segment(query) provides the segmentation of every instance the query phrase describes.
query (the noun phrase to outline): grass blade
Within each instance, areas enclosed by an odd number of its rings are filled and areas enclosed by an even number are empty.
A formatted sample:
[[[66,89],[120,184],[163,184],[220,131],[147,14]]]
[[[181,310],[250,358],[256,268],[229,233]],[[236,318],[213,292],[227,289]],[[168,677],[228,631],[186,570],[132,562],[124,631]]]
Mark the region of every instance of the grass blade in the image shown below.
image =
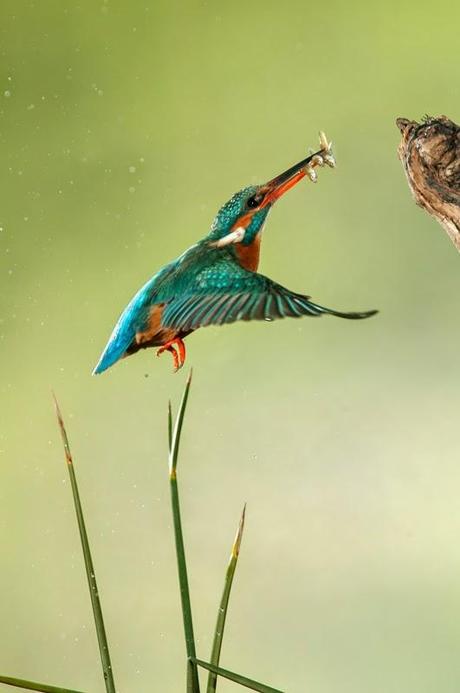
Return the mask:
[[[210,661],[211,665],[218,666],[219,664],[229,600],[233,580],[239,555],[243,532],[244,528],[246,504],[243,509],[235,539],[233,545],[226,573],[223,591],[219,607],[214,636],[212,651]],[[208,677],[207,693],[215,693],[217,686],[217,674],[211,670]]]
[[[241,675],[213,665],[198,659],[195,660],[197,665],[220,676],[260,693],[283,693],[283,691],[274,688],[248,678]]]
[[[172,408],[171,401],[169,401],[168,404],[168,447],[169,453],[171,452],[172,440],[173,433],[172,412]]]
[[[170,443],[170,448],[169,463],[170,475],[175,474],[176,470],[179,449],[182,427],[190,389],[192,378],[192,372],[191,370],[187,380],[173,431],[172,430],[172,421],[171,406],[169,406],[168,428]]]
[[[81,692],[66,688],[53,686],[49,685],[25,680],[11,677],[8,677],[0,675],[0,683],[11,686],[29,690],[38,691],[45,693],[81,693]]]
[[[195,672],[197,671],[197,667],[195,663],[191,659],[187,659],[187,672],[186,693],[195,693],[196,690],[195,685]]]
[[[94,618],[105,685],[107,693],[115,693],[115,687],[107,639],[94,569],[78,488],[75,471],[67,434],[57,400],[53,392],[56,413],[61,433],[70,480],[83,553],[90,595]]]
[[[200,693],[197,665],[195,661],[196,653],[190,597],[180,510],[179,495],[177,479],[177,462],[182,428],[191,382],[192,374],[191,372],[187,380],[173,431],[172,424],[171,406],[168,410],[168,429],[170,442],[169,457],[169,468],[170,488],[178,572],[186,649],[188,661],[187,690],[191,693]]]

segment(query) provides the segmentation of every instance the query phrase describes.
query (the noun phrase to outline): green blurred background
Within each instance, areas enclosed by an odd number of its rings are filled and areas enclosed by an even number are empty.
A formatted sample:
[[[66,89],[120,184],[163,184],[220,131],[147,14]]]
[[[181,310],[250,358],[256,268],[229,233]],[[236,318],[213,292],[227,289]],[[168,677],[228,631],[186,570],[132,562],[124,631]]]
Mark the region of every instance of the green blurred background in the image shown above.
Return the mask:
[[[0,672],[101,693],[104,689],[72,502],[49,390],[55,388],[68,423],[101,591],[119,692],[184,691],[185,662],[168,492],[166,456],[166,407],[169,396],[177,403],[187,374],[172,375],[169,355],[157,361],[153,351],[137,354],[96,379],[90,373],[122,308],[147,277],[206,233],[217,209],[238,188],[273,177],[316,145],[320,127],[334,140],[338,169],[320,171],[318,186],[302,183],[275,206],[266,229],[260,270],[284,284],[336,309],[381,309],[380,316],[359,324],[332,319],[243,324],[202,330],[188,339],[188,364],[196,370],[179,467],[199,655],[208,657],[226,560],[243,502],[248,501],[247,528],[231,606],[221,664],[293,693],[356,693],[457,692],[460,673],[460,485],[458,424],[460,259],[443,230],[413,204],[396,152],[399,136],[394,119],[444,113],[458,122],[460,107],[458,35],[460,8],[455,2],[324,3],[286,2],[33,2],[2,1],[0,24],[1,48],[0,116],[2,196],[0,213],[1,313],[1,473]],[[236,688],[223,681],[222,693]]]

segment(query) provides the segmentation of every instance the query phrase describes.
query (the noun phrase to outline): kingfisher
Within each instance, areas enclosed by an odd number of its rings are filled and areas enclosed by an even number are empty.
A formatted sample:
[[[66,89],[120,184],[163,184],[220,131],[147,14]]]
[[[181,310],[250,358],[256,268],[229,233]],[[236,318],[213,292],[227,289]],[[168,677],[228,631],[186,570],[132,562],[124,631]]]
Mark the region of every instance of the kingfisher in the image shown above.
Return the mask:
[[[122,313],[92,374],[101,373],[123,358],[149,347],[158,347],[157,356],[167,351],[172,355],[174,372],[182,368],[186,357],[184,338],[200,327],[232,323],[239,320],[273,320],[288,317],[296,318],[329,315],[347,319],[364,319],[376,314],[376,310],[361,312],[343,312],[316,304],[308,296],[290,290],[258,272],[262,233],[267,216],[277,200],[306,176],[315,182],[317,178],[316,167],[326,165],[334,168],[335,162],[331,147],[324,134],[320,132],[320,150],[311,154],[265,184],[246,187],[233,195],[219,210],[207,235],[173,261],[163,267],[137,292]]]

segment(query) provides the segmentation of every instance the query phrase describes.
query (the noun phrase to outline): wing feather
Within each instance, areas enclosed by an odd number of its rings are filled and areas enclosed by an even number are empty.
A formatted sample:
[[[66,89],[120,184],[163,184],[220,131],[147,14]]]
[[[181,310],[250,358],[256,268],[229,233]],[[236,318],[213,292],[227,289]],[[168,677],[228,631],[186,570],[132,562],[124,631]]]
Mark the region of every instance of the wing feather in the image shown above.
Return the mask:
[[[186,332],[208,325],[219,325],[231,323],[240,320],[273,320],[288,317],[319,316],[325,314],[329,314],[348,319],[361,319],[373,315],[376,311],[344,313],[313,303],[308,296],[293,292],[263,275],[245,269],[220,253],[213,262],[208,264],[195,274],[177,297],[173,297],[166,303],[161,322],[164,327]]]

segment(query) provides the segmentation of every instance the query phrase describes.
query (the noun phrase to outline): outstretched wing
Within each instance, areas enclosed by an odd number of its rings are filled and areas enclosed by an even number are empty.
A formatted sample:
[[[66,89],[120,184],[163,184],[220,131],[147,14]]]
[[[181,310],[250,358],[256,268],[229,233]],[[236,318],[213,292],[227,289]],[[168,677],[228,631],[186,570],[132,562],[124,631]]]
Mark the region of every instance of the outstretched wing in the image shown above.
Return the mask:
[[[238,320],[273,320],[288,317],[317,316],[329,314],[348,319],[360,319],[369,317],[378,311],[358,312],[341,312],[315,304],[307,296],[293,292],[263,275],[248,271],[230,260],[223,259],[208,267],[195,275],[185,294],[178,295],[166,304],[162,317],[162,326],[182,331],[190,331],[208,325],[219,325],[234,322]]]

